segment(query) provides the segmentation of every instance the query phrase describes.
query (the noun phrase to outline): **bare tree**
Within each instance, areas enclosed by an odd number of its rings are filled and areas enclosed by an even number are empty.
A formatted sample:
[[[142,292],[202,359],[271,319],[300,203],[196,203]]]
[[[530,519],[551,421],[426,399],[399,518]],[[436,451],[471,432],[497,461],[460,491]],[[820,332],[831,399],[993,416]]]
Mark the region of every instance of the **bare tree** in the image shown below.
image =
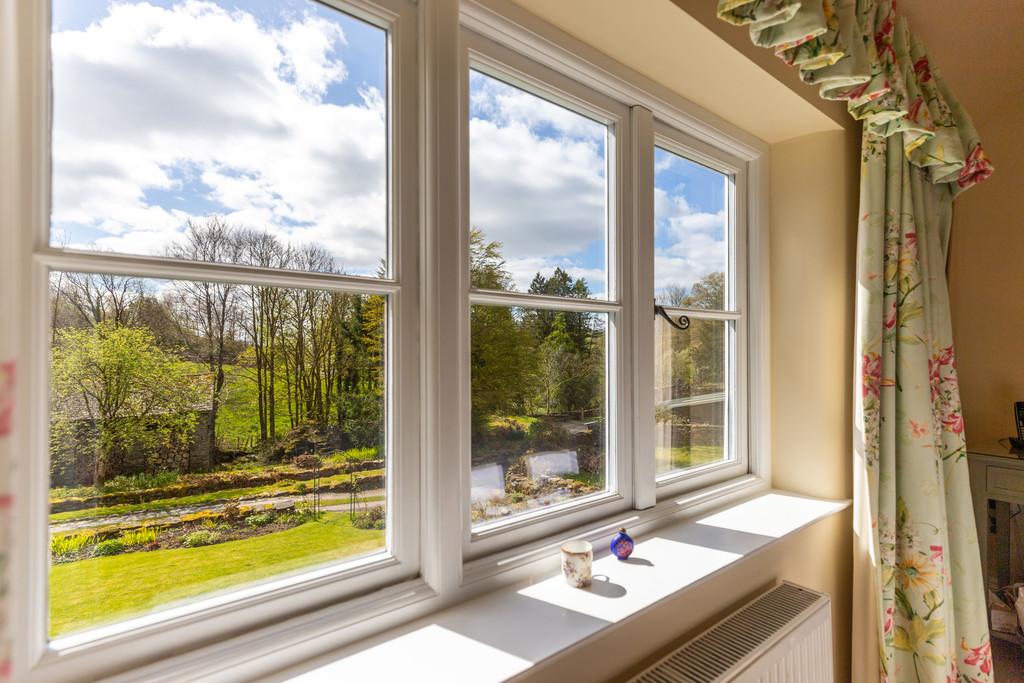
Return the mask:
[[[68,301],[81,317],[85,324],[93,325],[103,322],[110,322],[117,325],[126,326],[133,323],[133,306],[143,294],[142,280],[136,277],[102,274],[67,273],[63,279],[67,281],[64,292]]]
[[[207,423],[208,443],[216,447],[216,422],[225,382],[225,367],[228,342],[235,337],[233,326],[236,319],[236,285],[229,283],[193,281],[176,281],[172,289],[166,296],[168,305],[182,333],[182,337],[192,353],[204,361],[213,377],[210,418]],[[243,244],[240,232],[218,217],[211,217],[201,220],[189,219],[184,238],[167,249],[168,256],[196,261],[223,263],[238,263],[243,257]]]

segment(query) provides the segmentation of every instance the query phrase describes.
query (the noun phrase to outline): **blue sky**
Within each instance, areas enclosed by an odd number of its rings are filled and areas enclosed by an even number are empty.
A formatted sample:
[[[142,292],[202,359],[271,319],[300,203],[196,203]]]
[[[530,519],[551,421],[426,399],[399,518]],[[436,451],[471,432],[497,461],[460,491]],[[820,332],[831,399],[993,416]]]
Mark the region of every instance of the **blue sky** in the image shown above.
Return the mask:
[[[55,0],[53,14],[54,130],[52,243],[79,248],[148,254],[162,252],[180,236],[187,220],[217,214],[236,224],[271,231],[290,244],[318,243],[332,252],[346,273],[373,275],[386,251],[386,32],[311,0]],[[605,281],[608,131],[604,125],[475,71],[471,76],[471,222],[500,243],[518,288],[525,290],[535,272],[549,274],[557,265],[587,280],[596,296],[604,295]],[[721,225],[722,177],[678,157],[670,163],[659,153],[656,239],[659,283],[671,281],[687,286],[721,262]]]
[[[661,148],[655,150],[655,288],[657,296],[668,286],[689,287],[709,273],[726,270],[725,195],[727,176]]]

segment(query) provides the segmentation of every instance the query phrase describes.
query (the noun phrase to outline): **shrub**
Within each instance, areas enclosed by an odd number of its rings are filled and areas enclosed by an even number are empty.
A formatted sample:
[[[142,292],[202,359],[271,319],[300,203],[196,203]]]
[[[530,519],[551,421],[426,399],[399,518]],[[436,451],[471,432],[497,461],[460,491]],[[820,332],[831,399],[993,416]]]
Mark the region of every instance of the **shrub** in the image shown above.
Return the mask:
[[[273,522],[275,518],[274,514],[270,512],[263,512],[250,515],[245,518],[245,524],[253,528],[257,528],[265,526]]]
[[[51,554],[53,558],[60,559],[80,551],[89,545],[95,542],[97,537],[95,531],[91,530],[87,530],[79,533],[51,537]]]
[[[236,522],[241,519],[242,515],[241,508],[237,502],[230,502],[222,509],[221,514],[224,520],[231,523]]]
[[[141,473],[133,475],[120,475],[109,480],[100,486],[101,493],[120,493],[167,486],[176,483],[179,478],[179,474],[174,472],[158,472],[154,473]]]
[[[370,529],[383,530],[385,527],[385,509],[381,506],[375,507],[363,512],[357,512],[352,515],[352,525],[361,529]]]
[[[219,540],[221,533],[210,530],[200,530],[189,533],[182,538],[182,546],[190,548],[199,547],[214,544]]]
[[[126,547],[143,546],[148,545],[156,540],[158,534],[157,530],[147,527],[140,527],[140,528],[122,531],[119,539]]]
[[[98,543],[97,543],[94,549],[94,554],[97,556],[110,556],[122,553],[125,549],[125,544],[119,539],[109,539]]]

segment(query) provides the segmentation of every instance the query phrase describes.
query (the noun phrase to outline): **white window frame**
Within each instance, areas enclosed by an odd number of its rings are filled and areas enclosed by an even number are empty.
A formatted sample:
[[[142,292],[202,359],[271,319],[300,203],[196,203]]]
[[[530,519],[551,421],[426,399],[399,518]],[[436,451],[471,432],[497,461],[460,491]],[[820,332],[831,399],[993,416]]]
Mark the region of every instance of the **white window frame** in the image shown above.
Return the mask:
[[[404,226],[395,261],[402,284],[400,324],[413,331],[396,360],[406,381],[392,399],[401,402],[401,439],[423,455],[402,463],[403,490],[412,496],[393,526],[414,530],[410,560],[387,586],[380,587],[381,572],[368,572],[341,582],[333,575],[254,594],[244,600],[53,652],[37,634],[45,592],[46,477],[28,458],[15,462],[15,524],[12,530],[13,678],[57,683],[110,676],[112,681],[253,680],[470,597],[553,570],[559,544],[568,537],[604,541],[621,524],[638,534],[743,498],[770,487],[767,144],[506,0],[327,0],[354,15],[391,25],[394,63],[389,94],[401,96],[392,108],[398,137],[393,149],[396,220]],[[621,500],[579,509],[499,532],[474,544],[466,504],[469,492],[468,371],[468,273],[465,189],[466,61],[462,37],[465,30],[516,55],[509,67],[524,62],[628,108],[628,119],[617,131],[619,293],[614,305],[619,317],[619,463],[633,478],[616,482]],[[746,310],[746,470],[717,479],[691,477],[658,486],[653,455],[653,349],[653,268],[653,240],[640,228],[653,225],[653,142],[664,125],[686,138],[683,146],[745,176],[744,187],[737,186],[737,211],[746,221]],[[51,254],[45,238],[49,220],[49,2],[0,0],[0,16],[16,20],[18,42],[0,43],[0,62],[16,67],[0,71],[0,114],[9,114],[3,102],[22,102],[17,119],[19,149],[0,156],[0,174],[19,176],[27,206],[0,213],[20,235],[17,258],[26,264],[24,313],[46,309],[46,268],[88,269],[95,256]],[[105,271],[116,261],[126,273],[170,277],[213,277],[217,272],[234,281],[257,276],[243,267],[156,263],[146,257],[104,257]],[[48,386],[43,355],[33,349],[48,347],[39,322],[17,332],[17,347],[32,364],[20,377],[28,405],[37,409]],[[16,412],[16,453],[45,452],[46,419],[36,409]],[[330,286],[322,276],[258,273],[260,280],[285,286]],[[388,281],[375,281],[392,296]]]
[[[381,278],[317,273],[53,248],[49,243],[49,154],[36,156],[36,172],[41,181],[33,233],[30,297],[36,311],[49,310],[49,274],[56,271],[115,274],[148,278],[214,281],[378,295],[387,297],[385,418],[387,522],[385,551],[285,575],[178,606],[49,640],[48,635],[48,502],[49,470],[47,457],[34,457],[26,463],[29,495],[20,498],[19,510],[29,530],[23,576],[29,588],[20,630],[27,638],[28,667],[34,680],[68,680],[81,677],[83,671],[103,671],[138,660],[139,653],[165,654],[237,631],[239,621],[257,623],[278,620],[372,592],[384,586],[416,577],[420,568],[420,409],[418,332],[420,328],[417,99],[416,8],[409,0],[324,0],[327,6],[387,31],[388,169],[387,277]],[[32,320],[30,407],[32,453],[49,453],[49,316],[35,314]],[[38,62],[49,71],[50,2],[38,2],[33,17],[40,36]],[[37,131],[44,149],[50,150],[49,127]],[[47,97],[40,120],[52,120]]]
[[[463,27],[460,34],[461,63],[460,134],[462,142],[460,185],[462,228],[447,247],[463,254],[458,283],[452,277],[446,292],[450,297],[457,286],[466,331],[452,342],[461,345],[462,364],[466,369],[461,395],[451,406],[459,411],[463,440],[458,474],[452,473],[461,483],[463,555],[468,559],[478,558],[630,508],[632,504],[632,472],[625,454],[630,438],[630,384],[626,380],[632,355],[626,307],[622,303],[623,283],[630,278],[631,255],[628,248],[632,227],[625,218],[623,208],[630,200],[628,179],[629,109],[619,102],[584,87],[547,66]],[[470,223],[469,70],[478,71],[608,126],[606,153],[607,211],[606,222],[606,295],[604,299],[579,299],[475,289],[469,288],[469,247]],[[513,306],[604,314],[606,322],[605,384],[606,444],[606,490],[554,505],[474,526],[470,518],[471,409],[469,308],[473,305]]]
[[[654,124],[653,145],[724,175],[728,181],[725,197],[726,219],[726,301],[723,309],[716,310],[663,306],[670,315],[685,315],[693,321],[700,320],[728,321],[733,324],[726,337],[728,343],[726,444],[731,457],[721,462],[672,471],[656,477],[657,498],[662,499],[741,476],[748,472],[750,443],[747,432],[748,392],[747,267],[747,173],[745,164],[739,159],[657,120]],[[654,229],[645,230],[641,239],[653,241],[649,251],[653,257]],[[654,342],[652,329],[651,351],[653,359]],[[649,269],[652,279],[654,267],[652,261]],[[653,382],[647,395],[653,397]]]

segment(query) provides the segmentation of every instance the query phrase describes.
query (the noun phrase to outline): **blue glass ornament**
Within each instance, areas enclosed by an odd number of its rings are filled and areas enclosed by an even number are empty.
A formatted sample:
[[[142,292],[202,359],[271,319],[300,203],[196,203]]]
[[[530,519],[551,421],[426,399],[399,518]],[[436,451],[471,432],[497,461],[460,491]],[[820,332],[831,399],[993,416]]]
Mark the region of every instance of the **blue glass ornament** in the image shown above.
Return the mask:
[[[620,528],[619,532],[611,539],[610,548],[611,552],[620,560],[626,560],[632,554],[634,547],[634,541],[626,532],[625,528]]]

